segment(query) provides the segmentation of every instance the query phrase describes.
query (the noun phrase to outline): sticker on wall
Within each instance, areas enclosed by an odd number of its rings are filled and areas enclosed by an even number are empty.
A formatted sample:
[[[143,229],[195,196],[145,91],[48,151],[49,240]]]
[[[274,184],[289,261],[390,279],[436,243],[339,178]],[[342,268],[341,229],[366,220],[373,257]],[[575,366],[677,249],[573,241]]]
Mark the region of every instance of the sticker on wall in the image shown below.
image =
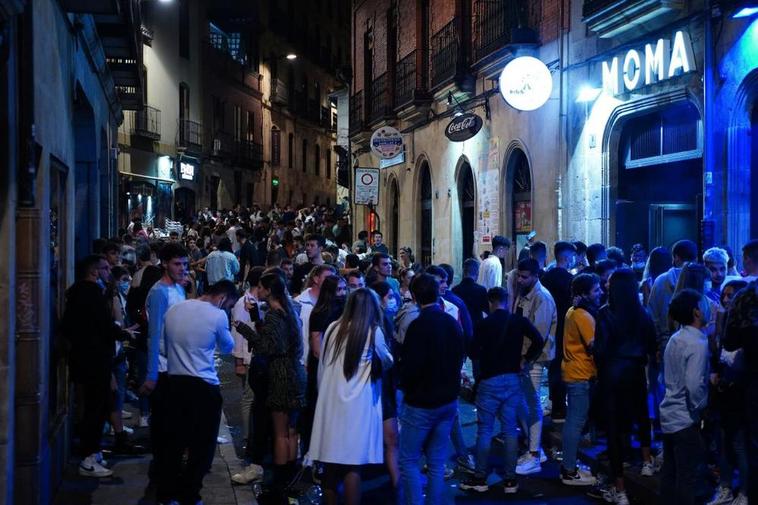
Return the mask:
[[[447,126],[445,130],[445,135],[450,141],[457,142],[462,142],[470,139],[478,133],[482,127],[483,123],[482,119],[478,115],[471,113],[465,113],[453,119]]]
[[[403,139],[401,133],[393,127],[385,126],[374,131],[370,140],[370,146],[373,153],[383,159],[391,159],[398,155],[403,150]]]
[[[551,73],[545,64],[539,59],[529,56],[520,56],[507,63],[500,76],[499,85],[501,93],[508,104],[518,110],[529,111],[537,109],[546,103],[552,93],[553,86]]]

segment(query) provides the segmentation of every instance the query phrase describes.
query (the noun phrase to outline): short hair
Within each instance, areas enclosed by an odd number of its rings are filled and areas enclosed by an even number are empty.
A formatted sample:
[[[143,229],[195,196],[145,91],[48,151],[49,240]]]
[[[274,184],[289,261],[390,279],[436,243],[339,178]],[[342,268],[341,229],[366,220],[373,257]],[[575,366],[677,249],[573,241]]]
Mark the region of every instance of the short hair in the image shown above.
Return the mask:
[[[92,269],[97,267],[100,261],[106,260],[105,256],[98,254],[93,254],[85,257],[77,263],[75,270],[76,278],[78,280],[82,280],[87,277]]]
[[[118,279],[124,275],[129,275],[129,271],[125,268],[121,266],[115,266],[111,268],[111,276],[114,281]]]
[[[223,295],[230,299],[236,299],[239,295],[238,291],[235,284],[231,281],[227,279],[223,279],[208,287],[205,293],[210,296],[214,296]]]
[[[346,274],[345,278],[348,280],[351,278],[363,278],[364,276],[362,272],[358,270],[351,270]]]
[[[232,252],[233,252],[232,245],[232,243],[229,237],[224,236],[219,242],[217,247],[219,251]]]
[[[141,245],[136,248],[136,255],[138,260],[143,262],[150,261],[152,256],[152,250],[149,246],[145,245]]]
[[[480,266],[479,262],[474,258],[467,258],[463,263],[463,276],[477,276]]]
[[[742,248],[743,255],[747,256],[753,263],[758,263],[758,239],[754,239],[747,242]]]
[[[246,239],[248,238],[248,234],[247,233],[244,229],[240,228],[236,230],[235,234],[238,240],[239,239]]]
[[[318,244],[320,248],[324,248],[326,245],[326,241],[324,236],[319,234],[310,234],[306,236],[305,241],[307,242],[312,241],[316,241]]]
[[[496,286],[488,290],[487,295],[488,302],[492,303],[496,303],[501,306],[507,304],[508,300],[508,294],[507,290],[500,286]]]
[[[675,243],[672,248],[672,256],[677,257],[686,262],[697,261],[698,252],[697,245],[691,240],[683,239],[685,240],[680,240]]]
[[[336,270],[333,265],[327,264],[323,264],[321,265],[317,265],[313,267],[310,273],[310,276],[315,277],[322,275],[324,272],[329,271],[333,274],[336,274]]]
[[[431,265],[425,269],[425,273],[433,276],[443,278],[447,283],[448,279],[449,281],[447,272],[440,266],[435,265]]]
[[[251,286],[257,286],[259,282],[260,278],[264,274],[265,268],[261,266],[256,266],[249,270],[246,278],[246,282]]]
[[[358,240],[365,240],[368,236],[368,232],[365,230],[361,230],[358,234]]]
[[[721,293],[728,287],[734,288],[735,292],[739,291],[748,285],[747,281],[740,279],[732,279],[724,283],[721,287]]]
[[[294,265],[294,263],[292,259],[288,258],[285,258],[280,261],[279,266],[292,265]]]
[[[453,281],[454,277],[454,269],[450,264],[442,263],[438,265],[440,266],[439,267],[446,271],[447,276],[447,280],[449,283]]]
[[[586,244],[580,240],[576,240],[571,243],[575,246],[577,254],[585,254],[588,248]]]
[[[522,260],[518,262],[517,269],[519,271],[529,271],[533,275],[538,274],[540,270],[539,263],[535,259],[531,258],[527,258]]]
[[[374,230],[371,232],[371,236],[379,235],[383,237],[383,235],[381,231],[377,230]]]
[[[694,320],[693,310],[699,307],[703,295],[694,289],[686,288],[674,295],[670,303],[668,313],[670,317],[681,325],[686,325],[691,324]]]
[[[360,265],[360,259],[358,255],[354,254],[350,253],[352,254],[348,254],[345,258],[345,267],[348,268],[358,268]]]
[[[103,254],[107,254],[111,252],[115,252],[120,253],[121,248],[118,244],[112,241],[110,241],[105,244],[102,248],[102,252]]]
[[[492,240],[492,246],[493,250],[499,247],[511,248],[511,240],[506,237],[499,235],[495,235]]]
[[[615,260],[611,259],[605,259],[596,262],[595,267],[595,273],[599,275],[599,276],[611,270],[619,268],[620,266]]]
[[[374,281],[369,287],[378,295],[380,299],[385,297],[391,290],[391,286],[385,281]]]
[[[593,243],[587,247],[586,252],[586,256],[588,261],[590,265],[594,265],[596,261],[602,259],[601,256],[606,257],[606,249],[604,245],[599,243]]]
[[[283,269],[279,267],[275,266],[271,267],[269,267],[265,269],[261,277],[263,277],[263,275],[273,274],[277,275],[282,279],[285,284],[287,283],[286,275]]]
[[[616,246],[612,246],[608,248],[607,247],[606,252],[607,258],[615,261],[618,265],[622,265],[626,263],[624,251],[620,248]]]
[[[163,262],[168,262],[175,258],[183,258],[188,257],[188,253],[185,247],[178,243],[166,243],[160,250],[159,255],[159,259]]]
[[[428,305],[436,302],[439,296],[439,284],[435,278],[432,275],[425,273],[413,277],[415,278],[411,281],[410,289],[416,301],[420,305]]]
[[[386,259],[390,259],[389,255],[385,253],[377,252],[378,253],[374,253],[371,259],[371,264],[374,266],[378,266],[381,260]]]
[[[571,292],[573,297],[583,296],[588,294],[592,290],[595,285],[599,285],[601,280],[599,276],[593,273],[583,273],[576,276],[571,283]]]
[[[723,249],[717,247],[713,247],[706,250],[703,254],[703,263],[721,263],[727,266],[729,259],[728,252]]]
[[[547,247],[545,243],[541,241],[536,241],[529,246],[529,256],[532,258],[543,257],[547,257]]]
[[[567,252],[571,252],[576,253],[577,249],[575,245],[570,242],[566,241],[559,241],[554,244],[553,253],[556,259],[561,255]]]
[[[179,237],[179,233],[175,230],[173,230],[169,232],[169,237]]]

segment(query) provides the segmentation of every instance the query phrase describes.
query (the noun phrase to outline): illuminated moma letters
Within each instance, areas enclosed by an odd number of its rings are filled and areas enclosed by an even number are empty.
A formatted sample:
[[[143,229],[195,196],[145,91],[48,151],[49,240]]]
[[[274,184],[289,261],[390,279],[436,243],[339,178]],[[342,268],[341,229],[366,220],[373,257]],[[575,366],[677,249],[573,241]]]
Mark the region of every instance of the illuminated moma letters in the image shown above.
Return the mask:
[[[603,89],[614,96],[629,91],[633,91],[644,85],[648,85],[668,79],[675,76],[695,70],[694,56],[689,35],[683,31],[676,31],[672,42],[661,38],[655,43],[649,43],[645,45],[644,51],[633,49],[628,50],[625,55],[616,57],[602,63]]]

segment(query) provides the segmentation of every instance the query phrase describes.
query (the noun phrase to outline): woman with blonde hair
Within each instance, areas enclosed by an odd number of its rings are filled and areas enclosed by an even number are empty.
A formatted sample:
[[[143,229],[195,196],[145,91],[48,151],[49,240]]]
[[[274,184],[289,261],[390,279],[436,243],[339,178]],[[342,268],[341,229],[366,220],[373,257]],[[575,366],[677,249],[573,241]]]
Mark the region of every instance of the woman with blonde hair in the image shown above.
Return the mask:
[[[326,464],[323,482],[326,504],[337,504],[337,484],[341,478],[344,484],[345,502],[350,505],[360,503],[361,489],[360,466],[383,463],[383,428],[381,395],[382,389],[381,378],[383,370],[391,366],[393,361],[382,330],[382,313],[377,295],[371,289],[359,288],[351,294],[341,317],[327,328],[323,339],[318,372],[319,388],[309,452],[312,459]]]

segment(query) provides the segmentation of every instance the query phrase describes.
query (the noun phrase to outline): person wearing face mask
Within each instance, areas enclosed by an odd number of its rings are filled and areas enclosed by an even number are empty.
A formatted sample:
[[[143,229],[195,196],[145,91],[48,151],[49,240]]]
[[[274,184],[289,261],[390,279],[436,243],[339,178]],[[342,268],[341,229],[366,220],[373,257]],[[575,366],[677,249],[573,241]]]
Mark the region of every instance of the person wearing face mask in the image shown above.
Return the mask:
[[[664,377],[666,392],[660,407],[664,457],[661,479],[661,494],[663,503],[694,504],[699,480],[705,475],[701,467],[705,457],[700,431],[700,421],[708,400],[709,350],[707,338],[703,330],[710,320],[710,304],[702,294],[692,289],[683,289],[672,298],[669,308],[669,316],[681,325],[679,330],[670,337],[665,350],[664,359],[666,365]]]
[[[646,265],[647,258],[647,254],[645,249],[641,244],[637,243],[632,246],[631,253],[631,267],[637,276],[638,281],[642,281]]]
[[[166,311],[164,325],[168,380],[168,425],[172,428],[167,434],[168,438],[165,456],[166,494],[169,499],[185,503],[199,503],[204,475],[210,470],[216,448],[222,405],[219,379],[215,366],[214,355],[217,348],[221,354],[230,354],[234,347],[234,340],[230,332],[228,314],[237,299],[238,293],[235,284],[227,279],[214,284],[200,298],[183,301],[173,305]],[[182,457],[187,452],[187,463],[182,467]]]

